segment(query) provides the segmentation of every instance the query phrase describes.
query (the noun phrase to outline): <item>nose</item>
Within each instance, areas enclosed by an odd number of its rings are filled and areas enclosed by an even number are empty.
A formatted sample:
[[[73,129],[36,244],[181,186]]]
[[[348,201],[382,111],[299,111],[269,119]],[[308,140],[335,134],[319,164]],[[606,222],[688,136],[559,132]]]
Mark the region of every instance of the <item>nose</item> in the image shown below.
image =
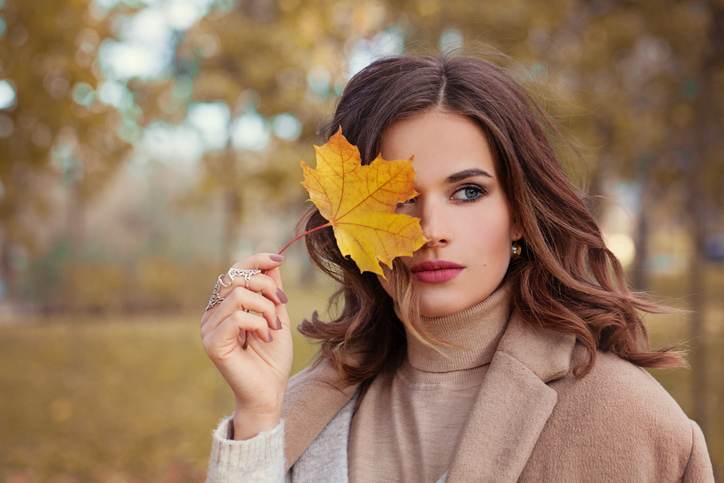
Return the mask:
[[[423,233],[429,241],[424,245],[430,248],[444,246],[449,243],[450,237],[447,229],[447,225],[444,221],[445,217],[441,210],[432,205],[435,203],[425,202],[422,207],[421,220],[421,226]]]

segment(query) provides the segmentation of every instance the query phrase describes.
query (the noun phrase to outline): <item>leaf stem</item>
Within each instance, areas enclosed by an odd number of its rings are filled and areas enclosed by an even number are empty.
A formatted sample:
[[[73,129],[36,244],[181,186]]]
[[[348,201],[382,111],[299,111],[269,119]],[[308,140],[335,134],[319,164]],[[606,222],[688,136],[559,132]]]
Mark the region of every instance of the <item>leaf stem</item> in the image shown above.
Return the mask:
[[[294,238],[289,241],[276,253],[281,254],[293,243],[297,240],[309,234],[319,230],[327,227],[332,226],[331,222],[327,222],[326,224],[320,225],[316,227],[306,231],[298,235]]]

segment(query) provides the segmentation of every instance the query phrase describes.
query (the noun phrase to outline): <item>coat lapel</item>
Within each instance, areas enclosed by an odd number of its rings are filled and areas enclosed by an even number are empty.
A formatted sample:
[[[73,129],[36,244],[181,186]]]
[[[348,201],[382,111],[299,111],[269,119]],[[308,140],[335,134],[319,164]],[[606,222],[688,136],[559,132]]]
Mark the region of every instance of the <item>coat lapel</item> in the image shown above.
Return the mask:
[[[467,424],[463,429],[447,473],[447,482],[487,481],[503,482],[516,481],[521,473],[543,429],[557,402],[557,392],[546,383],[564,376],[569,371],[572,352],[576,336],[533,327],[522,319],[517,310],[513,310],[509,322],[497,348],[473,406]]]
[[[284,399],[283,417],[285,421],[285,471],[288,471],[325,427],[353,396],[358,384],[347,386],[342,385],[339,377],[333,366],[325,359],[315,367],[308,366],[290,379]]]
[[[447,483],[474,481],[517,481],[543,429],[557,402],[557,392],[546,383],[567,375],[570,368],[572,352],[576,341],[575,336],[533,326],[521,318],[518,311],[514,309],[471,410],[468,422],[462,431],[451,463],[444,477]],[[284,409],[285,427],[285,471],[289,470],[325,427],[354,396],[359,385],[343,386],[335,369],[324,359],[318,366],[305,368],[291,379],[285,397]]]

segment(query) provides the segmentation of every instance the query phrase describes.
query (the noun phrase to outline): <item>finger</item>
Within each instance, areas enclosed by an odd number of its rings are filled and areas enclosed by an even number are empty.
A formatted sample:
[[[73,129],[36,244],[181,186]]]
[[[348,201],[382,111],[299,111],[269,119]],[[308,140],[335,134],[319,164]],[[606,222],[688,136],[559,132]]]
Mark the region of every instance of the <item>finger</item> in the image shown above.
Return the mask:
[[[271,332],[263,318],[254,314],[240,310],[233,313],[222,321],[214,330],[209,332],[203,339],[203,343],[209,355],[213,357],[219,355],[214,353],[214,348],[222,346],[224,341],[233,340],[238,340],[241,332],[246,331],[256,333],[261,340],[271,341]],[[248,341],[249,336],[248,332],[246,336]]]
[[[230,286],[220,288],[220,293],[222,297],[226,297],[235,287],[242,287],[250,290],[254,292],[260,292],[269,299],[278,304],[286,303],[286,295],[278,289],[276,282],[270,277],[262,272],[251,276],[248,281],[243,277],[237,277],[232,280]]]
[[[219,305],[213,309],[211,314],[201,327],[202,334],[212,331],[225,319],[230,316],[233,312],[244,309],[262,314],[268,323],[270,328],[274,328],[278,327],[277,316],[275,310],[275,304],[270,300],[262,295],[241,287],[235,287]]]
[[[283,290],[283,285],[281,275],[281,271],[280,266],[277,266],[265,272],[267,276],[269,276],[279,288]]]
[[[276,307],[277,311],[277,315],[283,326],[290,327],[290,321],[287,309],[287,305],[283,304]],[[281,271],[280,267],[275,267],[267,272],[267,275],[277,284],[280,289],[283,289],[283,284],[281,276]]]
[[[241,344],[242,348],[242,349],[246,350],[248,342],[248,334],[246,330],[240,330],[239,333],[238,339]]]
[[[231,266],[243,269],[258,269],[266,271],[279,266],[283,261],[285,256],[274,253],[263,252],[254,254],[239,262],[237,262]],[[281,257],[281,260],[275,260],[271,257]],[[229,281],[226,275],[224,281]]]
[[[259,315],[241,310],[234,313],[230,316],[233,320],[237,321],[238,332],[237,339],[243,339],[243,346],[244,350],[250,339],[250,333],[256,334],[258,338],[266,342],[271,342],[273,339],[272,332],[264,318]],[[232,336],[233,332],[229,329],[224,335]],[[250,322],[253,326],[249,327]]]
[[[238,310],[252,312],[267,321],[271,328],[275,328],[279,325],[281,325],[281,321],[277,322],[273,303],[261,295],[240,287],[237,287],[215,308],[201,327],[202,338],[206,334],[212,331],[221,323],[234,312]]]
[[[232,267],[268,270],[279,266],[283,260],[285,256],[276,253],[262,252],[247,257],[244,261],[235,263]],[[202,328],[211,319],[215,309],[206,310],[202,315],[200,324]],[[229,278],[228,272],[222,275],[222,281],[224,281],[224,286],[232,282]],[[285,295],[277,297],[276,301],[286,297]],[[271,257],[277,258],[281,257],[281,260],[276,260]],[[220,289],[220,294],[224,287],[223,285]],[[217,322],[223,318],[220,319],[216,318]]]

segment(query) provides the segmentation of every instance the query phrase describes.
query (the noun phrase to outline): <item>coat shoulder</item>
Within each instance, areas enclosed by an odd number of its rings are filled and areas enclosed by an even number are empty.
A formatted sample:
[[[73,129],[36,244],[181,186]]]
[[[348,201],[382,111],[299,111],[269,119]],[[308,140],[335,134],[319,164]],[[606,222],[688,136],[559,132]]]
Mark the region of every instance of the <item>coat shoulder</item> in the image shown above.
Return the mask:
[[[646,429],[646,433],[682,439],[682,443],[691,444],[691,421],[681,407],[666,389],[646,370],[612,353],[598,350],[596,354],[596,360],[590,372],[578,380],[571,373],[550,385],[558,391],[560,405],[570,411],[577,411],[588,419],[597,419],[608,425],[617,424],[622,431],[628,428]],[[587,360],[587,354],[582,345],[576,344],[573,354],[572,361],[574,366]]]
[[[558,394],[558,402],[549,423],[556,434],[567,434],[572,436],[567,444],[580,448],[585,447],[589,457],[593,457],[598,452],[626,461],[632,457],[650,469],[656,468],[664,474],[682,474],[690,458],[693,446],[693,423],[665,388],[645,369],[637,366],[612,353],[597,351],[594,366],[586,376],[578,379],[571,374],[549,384]],[[586,350],[577,343],[573,353],[572,363],[576,365],[587,360]],[[609,462],[615,466],[613,457]]]
[[[581,378],[576,378],[570,373],[559,379],[549,382],[549,386],[557,392],[557,403],[542,433],[526,468],[526,474],[532,481],[537,478],[554,481],[573,475],[582,481],[592,477],[609,481],[713,481],[710,461],[701,431],[669,393],[648,371],[608,352],[597,351],[595,362],[590,372]],[[583,346],[576,342],[571,361],[573,367],[587,360],[587,354]]]

